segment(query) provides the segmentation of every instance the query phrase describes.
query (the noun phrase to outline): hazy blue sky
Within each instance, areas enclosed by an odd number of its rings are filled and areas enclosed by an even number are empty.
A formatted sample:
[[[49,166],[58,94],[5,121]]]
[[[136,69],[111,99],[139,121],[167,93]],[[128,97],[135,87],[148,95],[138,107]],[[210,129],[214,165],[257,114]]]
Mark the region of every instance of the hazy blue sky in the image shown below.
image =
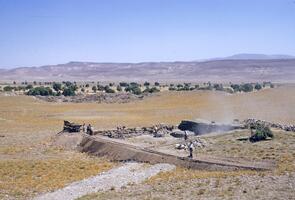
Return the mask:
[[[232,54],[243,53],[288,54],[295,55],[295,0],[0,0],[0,67],[35,66],[49,64],[64,63],[70,61],[125,62],[160,61],[191,60],[213,57],[227,56]]]

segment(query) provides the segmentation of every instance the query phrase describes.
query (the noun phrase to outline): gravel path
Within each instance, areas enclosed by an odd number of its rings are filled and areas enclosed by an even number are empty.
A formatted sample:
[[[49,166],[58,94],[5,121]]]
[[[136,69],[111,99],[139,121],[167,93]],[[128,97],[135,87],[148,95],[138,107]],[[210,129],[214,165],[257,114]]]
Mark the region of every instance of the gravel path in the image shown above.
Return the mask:
[[[152,176],[153,176],[162,171],[166,171],[174,169],[175,167],[174,165],[166,164],[157,164],[152,166],[143,164],[135,163],[126,163],[124,165],[114,169],[109,170],[108,172],[102,173],[98,175],[81,181],[75,182],[65,187],[54,192],[44,194],[44,195],[35,198],[35,200],[72,200],[78,198],[87,194],[96,192],[104,190],[108,190],[112,188],[120,188],[130,183],[139,183]]]

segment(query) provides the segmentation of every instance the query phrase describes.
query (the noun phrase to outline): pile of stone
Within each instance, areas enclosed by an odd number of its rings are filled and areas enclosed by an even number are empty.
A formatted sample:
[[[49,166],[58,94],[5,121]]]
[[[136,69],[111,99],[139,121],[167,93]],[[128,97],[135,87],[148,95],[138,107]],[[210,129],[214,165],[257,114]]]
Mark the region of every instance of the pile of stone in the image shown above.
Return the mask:
[[[277,123],[273,123],[262,120],[255,119],[253,118],[249,118],[251,119],[247,119],[243,121],[244,126],[248,128],[260,126],[264,126],[268,127],[281,129],[285,131],[290,131],[295,132],[295,125],[284,125]]]
[[[121,139],[139,136],[142,135],[152,135],[155,137],[162,137],[166,135],[166,134],[170,134],[171,132],[175,127],[176,126],[163,124],[159,124],[151,127],[141,127],[131,128],[127,128],[123,126],[121,127],[117,127],[117,129],[111,130],[105,130],[95,131],[94,134],[95,135],[97,134],[105,136],[112,138]]]
[[[203,147],[207,146],[207,144],[205,140],[198,137],[196,139],[195,137],[193,141],[192,141],[194,148],[205,148]],[[187,150],[190,143],[191,142],[186,142],[188,143],[181,144],[177,144],[176,143],[175,148],[179,150],[185,149],[183,150]]]

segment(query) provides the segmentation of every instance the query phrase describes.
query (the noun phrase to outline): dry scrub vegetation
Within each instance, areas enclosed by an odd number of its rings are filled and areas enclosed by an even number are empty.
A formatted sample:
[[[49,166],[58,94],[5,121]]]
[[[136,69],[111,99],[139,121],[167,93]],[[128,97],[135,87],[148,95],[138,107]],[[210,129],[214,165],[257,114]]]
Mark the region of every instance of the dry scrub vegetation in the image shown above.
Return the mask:
[[[0,198],[3,199],[7,195],[12,196],[15,198],[25,198],[42,192],[46,192],[61,188],[70,183],[91,176],[96,175],[101,172],[111,168],[112,164],[102,159],[82,157],[80,156],[74,156],[71,158],[65,159],[67,158],[58,159],[60,158],[41,160],[10,160],[0,161],[0,174],[1,178],[0,187]]]
[[[48,103],[26,96],[0,96],[0,199],[18,198],[25,199],[40,192],[53,190],[73,181],[85,178],[111,168],[113,164],[104,159],[91,158],[83,154],[53,148],[50,144],[50,138],[55,134],[60,131],[64,120],[74,121],[80,123],[92,123],[96,129],[113,128],[120,124],[128,127],[147,126],[159,123],[177,124],[183,119],[205,118],[205,119],[221,121],[237,118],[242,119],[250,117],[260,118],[270,121],[294,124],[295,108],[295,87],[285,86],[278,88],[251,93],[230,95],[225,93],[204,91],[190,92],[163,92],[158,96],[146,98],[142,101],[131,102],[126,104],[66,103]],[[203,154],[246,157],[254,155],[260,158],[281,160],[279,168],[282,172],[287,170],[292,171],[294,159],[294,136],[283,133],[276,133],[274,141],[268,141],[261,143],[249,144],[227,138],[214,137],[215,144],[204,150]],[[240,173],[248,174],[249,172],[234,172],[227,174],[219,172],[209,172],[189,171],[182,169],[177,169],[176,171],[159,175],[145,184],[150,188],[156,188],[169,189],[165,185],[176,187],[184,187],[191,176],[198,180],[204,180],[208,177],[224,179],[223,176],[234,175],[238,177]],[[207,193],[207,189],[197,190],[190,188],[195,193]],[[141,195],[146,194],[147,198],[152,196],[143,191]],[[180,182],[172,181],[176,179],[184,179]]]

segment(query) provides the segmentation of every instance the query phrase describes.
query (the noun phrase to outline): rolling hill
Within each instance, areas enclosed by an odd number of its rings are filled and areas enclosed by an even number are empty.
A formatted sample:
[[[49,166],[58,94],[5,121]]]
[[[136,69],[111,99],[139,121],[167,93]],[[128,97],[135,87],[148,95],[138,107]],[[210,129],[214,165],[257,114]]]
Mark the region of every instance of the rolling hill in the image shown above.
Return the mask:
[[[71,62],[64,64],[40,66],[41,67],[26,67],[10,69],[4,69],[0,70],[0,81],[26,80],[59,81],[65,80],[88,81],[143,81],[147,80],[152,81],[209,81],[227,82],[232,81],[238,82],[249,81],[262,81],[285,82],[294,82],[295,78],[295,59],[227,59],[223,60],[214,60],[199,62],[154,62],[132,63],[105,63],[83,62]]]

